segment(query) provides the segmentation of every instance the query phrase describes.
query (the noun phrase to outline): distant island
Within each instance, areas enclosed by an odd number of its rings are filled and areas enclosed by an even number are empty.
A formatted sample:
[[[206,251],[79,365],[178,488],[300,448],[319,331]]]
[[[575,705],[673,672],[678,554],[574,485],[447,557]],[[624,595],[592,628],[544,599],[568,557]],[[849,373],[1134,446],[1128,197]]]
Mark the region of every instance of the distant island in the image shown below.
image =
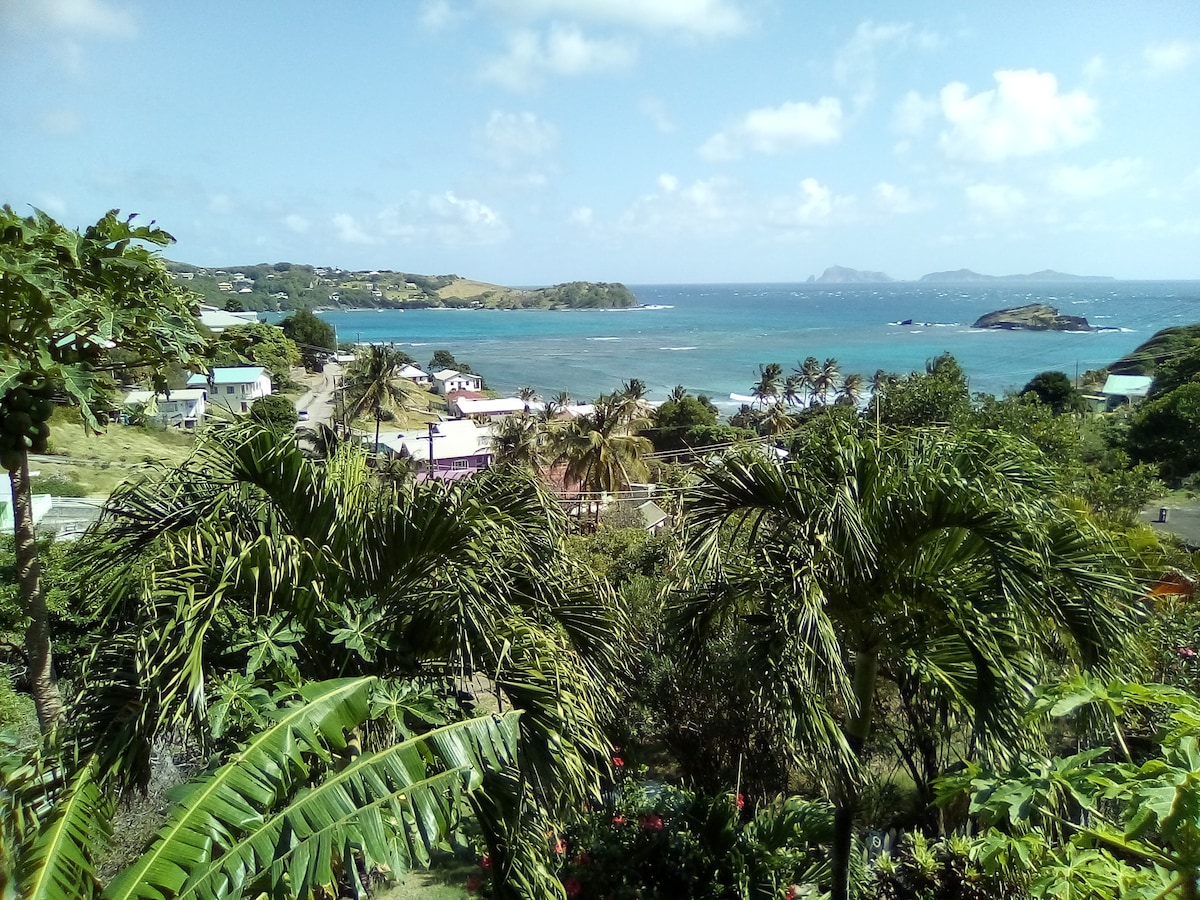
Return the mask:
[[[540,288],[514,288],[447,275],[432,276],[386,270],[357,271],[289,263],[261,264],[214,268],[167,261],[171,274],[214,306],[249,311],[283,311],[307,307],[344,309],[353,308],[408,309],[430,308],[499,309],[620,309],[637,307],[640,303],[624,284],[578,281]]]
[[[1085,331],[1092,330],[1086,318],[1077,316],[1059,314],[1057,309],[1047,304],[1036,303],[994,311],[984,315],[973,323],[972,328],[987,328],[1011,330],[1061,331]]]
[[[1063,273],[1048,269],[1033,273],[995,276],[978,273],[968,269],[929,273],[918,278],[917,283],[966,284],[970,283],[991,282],[1055,283],[1074,282],[1115,281],[1111,276],[1079,275]],[[856,269],[836,265],[828,267],[820,276],[809,275],[806,284],[872,284],[895,283],[899,280],[882,272]]]

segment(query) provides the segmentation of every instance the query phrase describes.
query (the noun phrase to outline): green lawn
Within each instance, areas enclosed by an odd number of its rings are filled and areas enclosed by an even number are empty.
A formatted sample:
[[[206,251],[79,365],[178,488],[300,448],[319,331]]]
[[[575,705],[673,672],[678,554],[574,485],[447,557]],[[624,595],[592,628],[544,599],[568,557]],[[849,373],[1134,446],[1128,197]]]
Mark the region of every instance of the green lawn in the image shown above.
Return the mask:
[[[479,871],[477,866],[455,861],[451,863],[443,864],[432,870],[418,870],[408,873],[403,880],[398,883],[376,891],[373,896],[375,900],[463,900],[471,895],[464,889],[468,879]]]

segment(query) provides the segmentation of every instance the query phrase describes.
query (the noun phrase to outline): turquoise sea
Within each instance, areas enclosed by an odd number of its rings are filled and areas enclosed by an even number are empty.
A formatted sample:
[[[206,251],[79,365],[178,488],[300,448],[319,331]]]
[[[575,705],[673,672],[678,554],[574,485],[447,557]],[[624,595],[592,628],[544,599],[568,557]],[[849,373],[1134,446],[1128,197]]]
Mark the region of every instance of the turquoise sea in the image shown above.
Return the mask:
[[[327,311],[321,315],[336,327],[340,341],[393,342],[425,365],[436,348],[445,348],[485,376],[490,387],[507,393],[527,384],[548,395],[563,389],[582,401],[617,388],[623,380],[638,376],[650,386],[652,399],[660,399],[678,383],[731,409],[730,393],[748,394],[760,363],[780,362],[787,372],[806,356],[837,358],[843,373],[859,372],[868,378],[878,368],[902,373],[923,368],[925,361],[947,350],[956,356],[970,377],[972,390],[999,394],[1022,387],[1036,373],[1054,368],[1073,376],[1116,360],[1163,327],[1200,322],[1200,282],[1096,282],[1049,285],[1009,283],[961,286],[910,283],[852,286],[821,286],[801,284],[678,285],[630,286],[643,306],[632,310],[590,311],[395,310]],[[1081,315],[1103,331],[1080,333],[973,330],[969,325],[987,311],[1045,301],[1064,314]]]

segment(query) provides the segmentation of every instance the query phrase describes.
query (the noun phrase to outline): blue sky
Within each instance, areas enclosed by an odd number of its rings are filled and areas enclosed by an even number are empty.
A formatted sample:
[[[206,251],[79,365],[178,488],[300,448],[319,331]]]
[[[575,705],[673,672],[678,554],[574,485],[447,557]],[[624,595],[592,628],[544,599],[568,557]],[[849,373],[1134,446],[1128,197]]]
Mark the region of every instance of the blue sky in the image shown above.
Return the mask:
[[[1200,2],[806,3],[790,0],[429,0],[425,2],[141,2],[137,0],[0,0],[0,200],[23,210],[35,204],[71,225],[84,225],[113,206],[155,219],[179,240],[170,257],[208,265],[282,261],[443,274],[521,285],[584,279],[633,283],[799,281],[836,263],[911,279],[929,271],[964,267],[995,274],[1054,269],[1131,278],[1199,278],[1200,262]]]

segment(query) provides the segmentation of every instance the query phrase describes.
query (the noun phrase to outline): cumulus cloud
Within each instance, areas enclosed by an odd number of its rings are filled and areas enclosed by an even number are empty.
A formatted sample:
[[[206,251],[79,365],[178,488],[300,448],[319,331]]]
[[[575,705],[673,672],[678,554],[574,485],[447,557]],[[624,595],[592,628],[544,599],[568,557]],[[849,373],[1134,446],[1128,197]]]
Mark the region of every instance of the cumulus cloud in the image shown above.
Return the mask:
[[[1167,75],[1187,68],[1200,57],[1200,42],[1194,41],[1173,40],[1168,42],[1148,45],[1143,52],[1151,75]]]
[[[941,111],[950,127],[940,135],[940,146],[948,158],[996,163],[1012,158],[1036,156],[1083,144],[1095,136],[1099,126],[1095,100],[1084,90],[1061,92],[1054,74],[1030,70],[1003,70],[995,73],[996,88],[970,95],[968,85],[958,82],[946,85],[940,93]]]
[[[298,214],[293,213],[284,217],[283,222],[284,226],[289,230],[295,233],[300,234],[306,233],[311,228],[311,222],[306,218]]]
[[[802,179],[796,192],[777,198],[769,204],[767,219],[770,224],[777,227],[806,229],[831,224],[836,221],[845,221],[852,217],[855,201],[853,197],[837,195],[832,188],[811,177]]]
[[[510,167],[524,161],[545,155],[556,147],[559,137],[558,129],[552,124],[542,121],[532,112],[513,113],[498,111],[492,112],[479,134],[485,154],[501,166]]]
[[[424,238],[433,238],[445,245],[473,245],[497,243],[509,237],[509,228],[498,212],[485,203],[475,198],[461,197],[453,190],[435,194],[412,194],[403,202],[385,209],[378,217],[380,234],[387,238],[408,242]]]
[[[1073,166],[1061,166],[1051,172],[1048,181],[1049,187],[1058,194],[1077,199],[1092,199],[1121,191],[1135,185],[1140,179],[1145,165],[1141,159],[1127,157],[1098,163],[1089,167]]]
[[[700,148],[701,155],[710,160],[733,160],[751,153],[770,155],[795,151],[815,146],[832,144],[842,137],[844,118],[841,102],[837,98],[823,97],[815,103],[799,102],[788,102],[779,106],[752,110],[733,126],[710,137]]]
[[[726,235],[738,231],[746,221],[747,207],[735,182],[721,177],[698,180],[686,185],[671,175],[660,175],[656,183],[657,189],[638,198],[621,217],[618,224],[622,230],[661,237]]]
[[[484,79],[515,91],[525,91],[536,87],[548,76],[579,76],[587,74],[622,71],[629,68],[636,59],[636,47],[628,41],[617,39],[596,39],[588,37],[577,26],[554,24],[545,35],[531,29],[520,29],[510,35],[506,54],[486,63],[481,72]]]
[[[568,217],[568,223],[574,226],[587,229],[593,225],[594,219],[594,211],[591,207],[585,206],[581,206],[571,211]]]
[[[137,35],[137,20],[125,5],[99,0],[38,0],[32,3],[19,0],[4,0],[0,5],[0,23],[9,28],[33,32],[52,32],[80,37],[119,38],[126,39]]]
[[[748,26],[747,18],[737,3],[726,0],[609,0],[488,0],[489,5],[506,15],[532,19],[544,17],[585,20],[607,25],[631,28],[653,33],[672,33],[707,38],[724,37],[740,33]]]
[[[988,219],[1009,219],[1028,205],[1028,199],[1022,190],[1010,185],[991,183],[979,183],[966,186],[965,193],[968,205],[977,218]]]

